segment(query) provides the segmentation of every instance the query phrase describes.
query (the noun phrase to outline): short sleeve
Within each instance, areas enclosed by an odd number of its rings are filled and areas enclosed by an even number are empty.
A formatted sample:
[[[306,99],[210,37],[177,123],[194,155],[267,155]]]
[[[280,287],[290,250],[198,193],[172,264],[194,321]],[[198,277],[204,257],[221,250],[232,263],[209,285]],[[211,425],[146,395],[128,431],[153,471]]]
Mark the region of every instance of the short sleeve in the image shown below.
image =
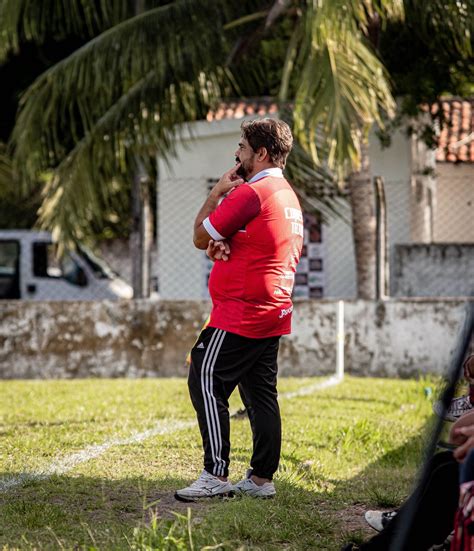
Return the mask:
[[[246,184],[243,184],[236,188],[229,194],[209,217],[204,220],[203,224],[206,230],[213,238],[218,240],[228,238],[244,227],[254,218],[260,213],[260,201],[259,197],[252,187]]]

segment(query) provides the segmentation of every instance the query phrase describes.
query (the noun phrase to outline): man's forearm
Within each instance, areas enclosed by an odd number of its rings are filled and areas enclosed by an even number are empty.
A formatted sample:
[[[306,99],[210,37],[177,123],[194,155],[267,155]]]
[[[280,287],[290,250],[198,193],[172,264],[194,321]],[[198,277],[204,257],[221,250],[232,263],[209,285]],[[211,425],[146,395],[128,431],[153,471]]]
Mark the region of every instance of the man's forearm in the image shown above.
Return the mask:
[[[244,181],[235,174],[241,165],[239,163],[224,174],[213,188],[205,202],[198,213],[194,225],[194,234],[193,238],[194,244],[197,248],[205,250],[211,237],[202,225],[203,221],[216,209],[219,203],[219,199],[235,187],[241,185]]]
[[[217,192],[213,189],[198,213],[195,220],[194,227],[194,235],[193,240],[196,247],[202,249],[206,249],[210,238],[206,231],[202,225],[202,222],[215,210],[218,205],[220,197]]]
[[[240,163],[238,163],[224,174],[213,188],[201,209],[198,213],[194,222],[194,237],[193,235],[194,246],[200,249],[207,249],[207,246],[211,237],[207,232],[202,223],[210,214],[216,210],[220,198],[231,190],[231,189],[244,183],[243,179],[238,177],[236,173],[240,166]]]
[[[195,220],[194,227],[195,231],[209,215],[215,210],[218,205],[220,197],[216,192],[214,188],[210,193],[197,215]]]

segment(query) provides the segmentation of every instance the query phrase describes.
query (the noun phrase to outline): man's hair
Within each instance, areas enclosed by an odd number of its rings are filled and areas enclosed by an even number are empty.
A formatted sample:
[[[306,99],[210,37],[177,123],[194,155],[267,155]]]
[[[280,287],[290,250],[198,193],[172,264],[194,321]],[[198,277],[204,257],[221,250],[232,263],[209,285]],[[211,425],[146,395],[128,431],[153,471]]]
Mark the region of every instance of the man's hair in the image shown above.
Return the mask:
[[[267,118],[250,121],[244,121],[241,126],[242,137],[247,140],[255,153],[259,148],[265,147],[269,155],[271,162],[276,166],[283,169],[285,166],[287,157],[292,148],[293,142],[293,137],[289,126],[285,121]]]

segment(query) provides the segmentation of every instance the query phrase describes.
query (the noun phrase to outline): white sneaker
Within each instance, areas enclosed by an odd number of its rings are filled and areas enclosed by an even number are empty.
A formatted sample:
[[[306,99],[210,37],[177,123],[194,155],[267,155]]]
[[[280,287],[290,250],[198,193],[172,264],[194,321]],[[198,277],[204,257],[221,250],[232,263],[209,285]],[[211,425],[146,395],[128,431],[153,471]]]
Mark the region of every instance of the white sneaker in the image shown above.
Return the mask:
[[[396,515],[398,511],[389,511],[387,512],[370,510],[365,513],[364,517],[367,523],[374,529],[379,532],[383,530]]]
[[[174,496],[177,500],[185,502],[193,502],[202,498],[223,497],[233,495],[233,489],[232,484],[228,481],[222,481],[205,470],[204,469],[198,479],[189,486],[185,488],[176,491]]]
[[[248,495],[253,497],[262,498],[273,498],[276,494],[275,486],[273,482],[267,482],[262,485],[257,485],[250,477],[246,477],[248,478],[243,479],[234,485],[233,489],[236,494],[244,495]]]

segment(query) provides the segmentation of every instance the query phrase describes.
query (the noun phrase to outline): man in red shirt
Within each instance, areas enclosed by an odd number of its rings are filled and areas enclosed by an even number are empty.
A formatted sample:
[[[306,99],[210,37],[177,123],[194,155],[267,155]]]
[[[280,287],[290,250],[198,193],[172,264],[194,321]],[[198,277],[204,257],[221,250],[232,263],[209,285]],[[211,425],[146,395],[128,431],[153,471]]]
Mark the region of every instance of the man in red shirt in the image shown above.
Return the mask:
[[[292,301],[291,297],[296,269],[303,243],[303,217],[297,197],[282,172],[293,141],[290,129],[282,120],[264,119],[242,123],[242,135],[236,155],[237,165],[223,175],[213,189],[196,217],[194,229],[194,245],[200,249],[216,250],[215,261],[209,280],[209,289],[213,305],[208,326],[202,331],[191,352],[191,362],[188,383],[191,398],[196,411],[204,447],[204,471],[193,484],[176,492],[176,499],[187,501],[235,492],[260,497],[274,497],[275,489],[272,478],[278,466],[281,446],[281,423],[277,395],[277,358],[280,336],[291,332]],[[247,408],[253,435],[253,452],[247,477],[233,486],[227,479],[230,453],[228,399],[238,384]]]

